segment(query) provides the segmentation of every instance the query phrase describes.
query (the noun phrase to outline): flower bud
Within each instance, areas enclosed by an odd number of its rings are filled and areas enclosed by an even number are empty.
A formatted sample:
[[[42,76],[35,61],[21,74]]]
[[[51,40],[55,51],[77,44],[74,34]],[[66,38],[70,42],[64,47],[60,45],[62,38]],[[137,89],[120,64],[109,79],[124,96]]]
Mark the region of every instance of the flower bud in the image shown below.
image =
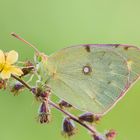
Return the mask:
[[[74,122],[69,118],[64,118],[63,123],[63,131],[62,132],[64,135],[69,137],[74,135],[75,134],[75,130],[76,130]]]
[[[116,138],[117,134],[118,133],[114,130],[112,129],[110,130],[105,134],[107,138],[107,140],[114,140]]]
[[[6,82],[7,80],[0,79],[0,89],[6,89],[7,83]]]
[[[37,101],[43,101],[46,99],[44,98],[49,98],[50,94],[51,94],[51,90],[50,87],[46,86],[42,87],[33,87],[31,91],[32,91],[33,95],[34,94]]]
[[[93,113],[88,112],[86,113],[85,113],[79,116],[79,120],[91,123],[96,122],[100,120],[100,116],[92,114]]]
[[[64,109],[63,108],[65,107],[66,108],[71,108],[72,106],[72,105],[63,100],[62,99],[59,103],[60,108]]]
[[[37,91],[37,90],[34,86],[31,90],[31,92],[35,95]]]
[[[100,134],[101,135],[93,135],[93,140],[107,140],[104,136]]]
[[[42,124],[45,123],[49,123],[50,121],[50,110],[48,104],[46,102],[42,102],[40,107],[39,110],[39,114],[38,118],[40,123]]]
[[[26,75],[29,74],[33,69],[34,71],[34,65],[29,61],[28,60],[25,64],[25,66],[26,67],[22,68],[23,75],[22,73],[21,77]]]
[[[24,87],[24,85],[19,82],[16,82],[11,88],[11,92],[15,93],[14,94],[14,95],[18,95],[19,93],[23,91]]]

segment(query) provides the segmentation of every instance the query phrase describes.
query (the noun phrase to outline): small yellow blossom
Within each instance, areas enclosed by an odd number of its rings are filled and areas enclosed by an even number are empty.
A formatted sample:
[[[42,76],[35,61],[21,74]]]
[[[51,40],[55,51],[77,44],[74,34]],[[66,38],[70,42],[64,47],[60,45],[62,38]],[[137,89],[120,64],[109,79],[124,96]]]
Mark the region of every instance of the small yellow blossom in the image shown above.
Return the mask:
[[[21,76],[23,73],[21,69],[13,65],[18,59],[18,54],[17,52],[13,50],[7,53],[4,53],[1,49],[0,51],[0,77],[3,79],[9,79],[11,76],[11,74],[19,76]]]

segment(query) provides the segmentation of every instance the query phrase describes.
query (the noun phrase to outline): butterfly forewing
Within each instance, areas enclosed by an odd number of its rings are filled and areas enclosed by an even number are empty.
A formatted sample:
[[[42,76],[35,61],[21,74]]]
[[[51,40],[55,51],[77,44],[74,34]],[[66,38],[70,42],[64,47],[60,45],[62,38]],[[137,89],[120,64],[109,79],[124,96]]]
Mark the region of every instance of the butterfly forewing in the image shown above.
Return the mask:
[[[73,47],[66,48],[59,51],[50,56],[49,57],[45,68],[48,74],[47,78],[47,82],[51,87],[54,94],[63,99],[77,108],[84,111],[92,112],[98,114],[104,113],[111,108],[111,106],[117,102],[124,94],[126,90],[134,80],[138,77],[140,73],[140,69],[137,58],[140,53],[138,49],[134,47],[125,48],[126,46],[116,44],[112,45],[113,44],[105,45],[98,45],[94,44],[92,45],[81,45]],[[133,53],[137,53],[136,57]]]

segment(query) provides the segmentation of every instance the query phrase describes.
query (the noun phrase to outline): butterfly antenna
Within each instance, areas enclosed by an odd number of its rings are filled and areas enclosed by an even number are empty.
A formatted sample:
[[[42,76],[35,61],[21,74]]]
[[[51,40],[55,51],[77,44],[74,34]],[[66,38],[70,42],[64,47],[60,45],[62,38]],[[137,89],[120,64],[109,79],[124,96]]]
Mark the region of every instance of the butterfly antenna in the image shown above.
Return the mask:
[[[40,53],[38,49],[33,45],[18,35],[16,33],[12,32],[11,35],[21,41],[34,49],[37,54],[39,54]]]

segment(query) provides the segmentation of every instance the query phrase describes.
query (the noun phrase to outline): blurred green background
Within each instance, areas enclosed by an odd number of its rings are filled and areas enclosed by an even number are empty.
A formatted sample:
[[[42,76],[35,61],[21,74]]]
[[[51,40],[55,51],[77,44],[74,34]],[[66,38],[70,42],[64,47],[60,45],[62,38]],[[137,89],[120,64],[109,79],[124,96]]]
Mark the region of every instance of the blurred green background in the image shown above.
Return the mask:
[[[17,40],[11,37],[10,33],[14,31],[32,43],[36,45],[39,50],[48,54],[65,47],[71,45],[86,43],[119,43],[134,44],[140,47],[140,1],[138,0],[86,0],[0,0],[0,48],[6,51],[14,49],[20,53],[20,60],[27,60],[33,58],[33,50]],[[61,122],[63,118],[63,115],[57,111],[53,110],[53,118],[51,123],[47,125],[40,125],[36,120],[38,105],[34,100],[31,94],[28,94],[28,90],[19,96],[15,97],[7,92],[1,91],[0,94],[0,140],[37,140],[41,139],[46,140],[61,140],[66,139],[61,136]],[[140,82],[137,83],[128,93],[102,120],[98,126],[98,130],[102,131],[113,128],[118,132],[117,140],[136,140],[140,139],[140,100]],[[86,130],[78,126],[79,130],[77,134],[71,140],[89,140],[91,139]]]

